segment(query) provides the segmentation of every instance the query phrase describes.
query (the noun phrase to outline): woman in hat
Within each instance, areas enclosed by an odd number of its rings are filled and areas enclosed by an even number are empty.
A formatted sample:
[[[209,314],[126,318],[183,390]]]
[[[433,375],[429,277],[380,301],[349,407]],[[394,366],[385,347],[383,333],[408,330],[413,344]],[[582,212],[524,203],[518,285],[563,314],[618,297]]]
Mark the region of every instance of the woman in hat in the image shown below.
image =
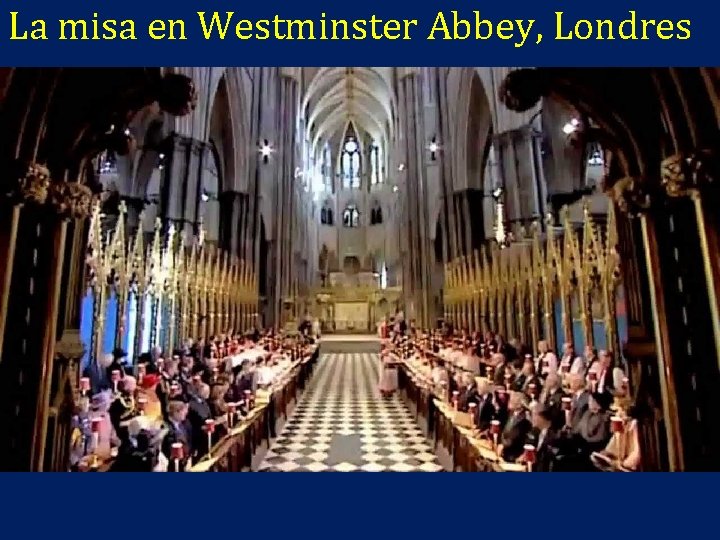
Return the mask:
[[[117,446],[119,443],[109,415],[109,409],[112,402],[112,397],[110,391],[103,391],[93,396],[88,414],[88,420],[92,426],[92,422],[98,422],[97,435],[97,445],[93,449],[91,441],[90,450],[101,460],[108,460],[111,456],[111,450],[113,446]]]
[[[155,374],[145,374],[140,381],[140,389],[138,392],[138,402],[143,404],[143,414],[149,418],[153,422],[163,422],[162,404],[156,390],[159,380],[159,376]]]

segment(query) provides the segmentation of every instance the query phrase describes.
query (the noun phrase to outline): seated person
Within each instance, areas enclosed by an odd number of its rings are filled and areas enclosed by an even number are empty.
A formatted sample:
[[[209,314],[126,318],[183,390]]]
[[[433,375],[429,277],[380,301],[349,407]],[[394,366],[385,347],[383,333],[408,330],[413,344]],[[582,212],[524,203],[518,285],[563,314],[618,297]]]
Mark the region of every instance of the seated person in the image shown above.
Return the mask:
[[[641,463],[641,456],[638,435],[636,414],[636,410],[633,406],[626,414],[619,413],[618,416],[624,421],[624,431],[611,437],[610,441],[605,449],[593,455],[593,462],[599,468],[606,471],[609,467],[612,470],[619,468],[626,471],[636,471],[640,469]]]

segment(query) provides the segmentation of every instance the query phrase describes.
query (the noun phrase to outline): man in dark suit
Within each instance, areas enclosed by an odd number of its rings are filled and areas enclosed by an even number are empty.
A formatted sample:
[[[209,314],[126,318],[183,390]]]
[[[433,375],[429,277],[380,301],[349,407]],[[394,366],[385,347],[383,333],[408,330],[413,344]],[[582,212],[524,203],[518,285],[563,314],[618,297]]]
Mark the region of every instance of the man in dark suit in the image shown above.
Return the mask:
[[[565,416],[562,407],[562,399],[565,395],[562,389],[560,378],[557,373],[549,373],[539,399],[540,404],[551,411],[553,418],[553,429],[561,429],[565,423]]]
[[[498,452],[506,462],[514,462],[523,454],[524,448],[528,435],[532,428],[524,402],[524,397],[522,393],[516,392],[512,392],[509,397],[508,404],[509,417],[501,434]]]
[[[497,411],[494,404],[494,397],[490,385],[486,379],[480,379],[477,383],[477,412],[476,425],[481,432],[486,431],[489,427],[491,422],[495,417]]]
[[[584,377],[580,374],[570,376],[570,389],[572,402],[571,406],[569,427],[574,430],[588,407],[590,393],[586,390]]]
[[[470,403],[478,404],[479,395],[473,374],[466,372],[462,374],[463,385],[460,389],[459,409],[466,412]]]
[[[505,385],[505,373],[510,369],[506,359],[505,355],[501,353],[495,353],[492,358],[492,364],[494,369],[493,382],[496,385]]]
[[[205,421],[212,418],[212,413],[208,401],[210,390],[209,386],[201,382],[197,388],[197,393],[192,395],[189,400],[188,407],[189,408],[187,417],[192,428],[192,442],[193,448],[201,455],[208,453],[208,445],[207,434],[204,430],[205,425]]]
[[[172,445],[175,443],[181,443],[183,447],[184,462],[187,458],[193,455],[192,427],[187,418],[189,407],[183,398],[175,398],[168,403],[168,431],[162,443],[162,453],[170,460],[169,469],[174,470],[175,464],[172,458]],[[181,464],[181,468],[185,465]]]
[[[558,440],[557,432],[552,427],[552,422],[553,418],[552,411],[543,407],[542,405],[538,405],[533,413],[533,430],[530,440],[536,449],[535,463],[533,465],[533,472],[551,472],[554,468],[557,451],[556,444]]]

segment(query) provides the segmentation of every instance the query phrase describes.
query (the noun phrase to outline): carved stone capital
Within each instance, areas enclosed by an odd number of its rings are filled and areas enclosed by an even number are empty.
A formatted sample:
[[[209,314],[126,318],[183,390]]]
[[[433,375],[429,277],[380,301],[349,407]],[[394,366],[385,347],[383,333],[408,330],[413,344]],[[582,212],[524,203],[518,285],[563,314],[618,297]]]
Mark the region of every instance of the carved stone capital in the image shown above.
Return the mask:
[[[549,85],[546,75],[541,70],[535,69],[519,69],[510,72],[503,81],[499,89],[499,98],[504,105],[509,109],[518,112],[524,112],[535,106],[542,97],[547,95],[549,91]]]
[[[41,205],[45,203],[47,199],[51,182],[49,170],[43,165],[36,163],[26,163],[24,164],[18,164],[17,172],[14,181],[7,193],[8,198],[15,203],[31,203]]]
[[[691,153],[678,153],[663,160],[661,164],[661,182],[669,197],[680,197],[698,194],[716,185],[718,174],[718,164],[714,154],[711,150],[701,150]]]
[[[646,188],[645,183],[641,179],[632,177],[625,177],[615,181],[607,191],[608,196],[612,198],[622,212],[632,216],[636,216],[646,212],[650,209],[651,203],[651,198],[649,193]]]
[[[48,202],[61,217],[68,218],[84,218],[90,215],[92,208],[95,196],[90,188],[82,184],[71,182],[56,182],[51,184],[49,192]]]
[[[63,335],[60,341],[56,343],[54,352],[57,359],[67,362],[79,362],[82,358],[86,351],[84,345],[81,340],[79,330],[66,330]]]

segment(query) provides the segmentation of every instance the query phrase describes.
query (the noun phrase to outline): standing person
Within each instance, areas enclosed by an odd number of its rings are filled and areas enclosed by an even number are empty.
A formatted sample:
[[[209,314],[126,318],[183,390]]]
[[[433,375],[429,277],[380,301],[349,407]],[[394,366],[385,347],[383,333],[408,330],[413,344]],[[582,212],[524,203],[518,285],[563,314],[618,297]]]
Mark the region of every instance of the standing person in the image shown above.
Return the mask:
[[[384,351],[381,355],[380,377],[379,384],[379,389],[383,397],[390,397],[398,387],[398,373],[393,356]]]

